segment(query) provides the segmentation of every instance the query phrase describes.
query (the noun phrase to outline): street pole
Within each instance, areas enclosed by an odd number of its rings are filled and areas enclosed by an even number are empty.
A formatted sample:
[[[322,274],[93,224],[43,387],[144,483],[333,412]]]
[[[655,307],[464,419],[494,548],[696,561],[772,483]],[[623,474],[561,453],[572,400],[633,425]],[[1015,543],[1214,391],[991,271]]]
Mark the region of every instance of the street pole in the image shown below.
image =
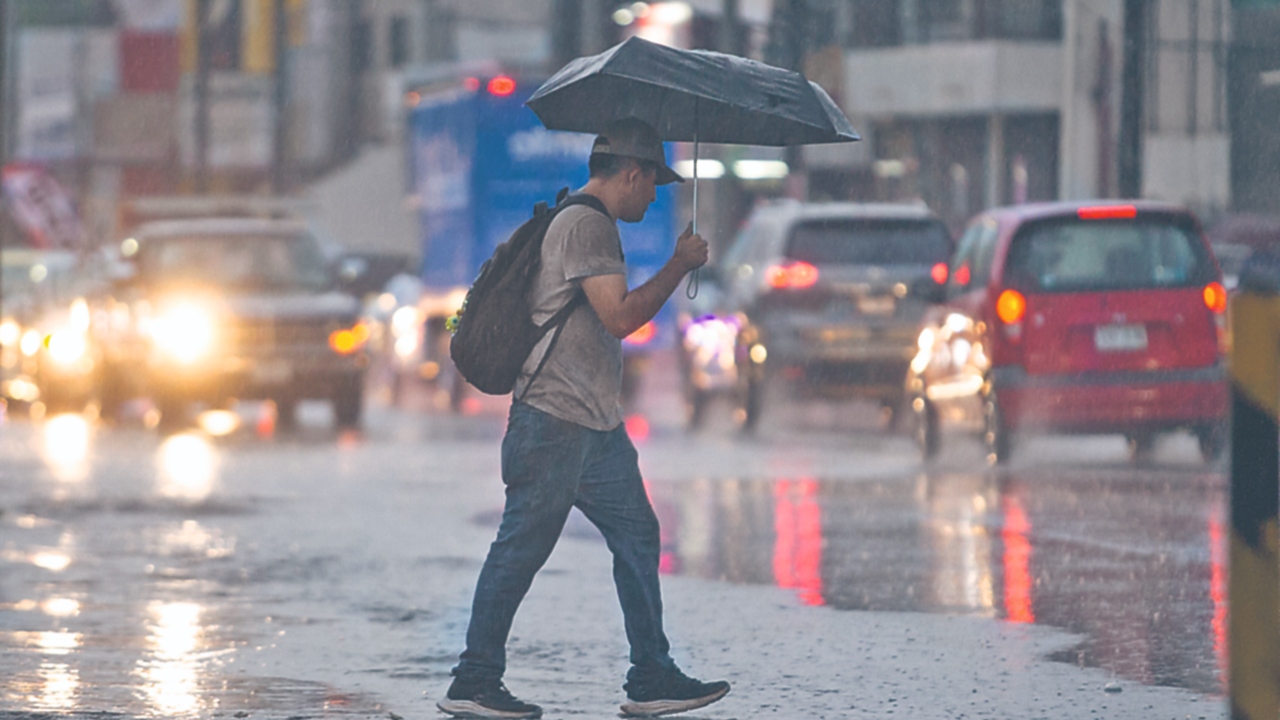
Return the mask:
[[[0,0],[0,170],[7,164],[9,147],[8,96],[9,8],[9,0]],[[0,195],[0,256],[9,239],[9,223],[7,203]],[[2,260],[0,263],[0,327],[4,317]],[[0,359],[4,354],[4,336],[0,332]]]
[[[273,0],[273,41],[274,63],[273,112],[274,123],[273,132],[271,186],[274,195],[284,194],[286,181],[286,144],[288,139],[287,96],[286,84],[288,76],[286,65],[287,54],[288,18],[284,0]]]
[[[210,63],[209,11],[212,0],[196,0],[196,34],[197,42],[196,65],[193,92],[194,96],[195,176],[196,190],[198,194],[206,194],[209,188],[210,103],[209,98]]]
[[[1231,415],[1230,472],[1229,661],[1229,703],[1231,720],[1275,719],[1280,702],[1280,546],[1280,460],[1280,284],[1280,257],[1255,254],[1240,275],[1240,292],[1231,299],[1230,322],[1231,349],[1229,366]]]

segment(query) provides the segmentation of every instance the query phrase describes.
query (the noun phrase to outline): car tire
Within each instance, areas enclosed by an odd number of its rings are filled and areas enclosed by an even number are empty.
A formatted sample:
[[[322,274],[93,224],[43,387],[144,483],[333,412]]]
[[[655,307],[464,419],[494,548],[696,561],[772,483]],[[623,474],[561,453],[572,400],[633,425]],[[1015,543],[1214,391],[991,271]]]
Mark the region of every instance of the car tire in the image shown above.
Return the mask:
[[[758,429],[762,413],[766,382],[764,377],[755,377],[756,373],[749,373],[743,384],[741,402],[742,419],[741,428],[744,432],[753,433]]]
[[[706,423],[708,410],[711,403],[711,394],[704,390],[692,389],[687,391],[686,403],[687,415],[687,429],[696,430],[702,428]]]
[[[363,378],[359,376],[345,378],[340,382],[332,400],[335,422],[338,427],[358,427],[361,421],[363,412]]]
[[[1144,432],[1127,433],[1125,437],[1128,445],[1130,459],[1133,463],[1141,465],[1149,463],[1153,458],[1157,437],[1156,433],[1143,431]]]
[[[154,398],[154,404],[160,416],[157,427],[162,432],[172,432],[185,426],[189,407],[188,401],[176,395],[159,395]]]
[[[467,394],[467,388],[468,384],[460,372],[455,368],[451,374],[448,391],[449,399],[449,406],[452,413],[461,413]]]
[[[99,417],[104,420],[111,421],[119,420],[127,399],[124,388],[124,384],[117,369],[109,365],[102,368],[98,393]]]
[[[1195,432],[1198,442],[1199,449],[1203,460],[1206,464],[1213,464],[1223,457],[1228,447],[1229,437],[1226,428],[1223,423],[1211,423],[1196,428]]]
[[[937,455],[941,447],[941,438],[939,421],[936,408],[924,396],[917,396],[911,400],[911,407],[915,421],[915,438],[920,451],[922,460],[926,462],[932,461]]]
[[[276,412],[276,424],[277,428],[290,429],[296,428],[298,420],[297,411],[299,401],[295,398],[278,398],[274,400]]]
[[[983,406],[983,443],[986,453],[988,462],[993,465],[1006,465],[1011,456],[1013,447],[1012,434],[1005,421],[999,404],[996,397],[992,396],[985,399]]]

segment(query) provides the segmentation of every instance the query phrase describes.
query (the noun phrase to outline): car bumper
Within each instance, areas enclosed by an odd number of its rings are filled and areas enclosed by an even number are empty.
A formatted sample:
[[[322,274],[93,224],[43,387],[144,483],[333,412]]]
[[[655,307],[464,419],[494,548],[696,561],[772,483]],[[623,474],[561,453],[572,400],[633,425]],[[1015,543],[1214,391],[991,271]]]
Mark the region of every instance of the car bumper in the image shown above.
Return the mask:
[[[1125,432],[1137,429],[1173,428],[1222,421],[1228,412],[1228,390],[1223,366],[1217,365],[1203,368],[1152,372],[1095,373],[1060,376],[1030,376],[1019,368],[1000,368],[992,372],[992,385],[1005,420],[1012,426],[1063,431],[1092,432]]]
[[[369,363],[368,354],[360,352],[344,356],[336,355],[326,348],[323,352],[303,353],[265,357],[229,356],[187,365],[157,360],[148,365],[147,385],[153,394],[169,394],[191,399],[219,399],[229,397],[245,399],[270,398],[286,396],[302,399],[331,397],[338,382],[363,374]]]

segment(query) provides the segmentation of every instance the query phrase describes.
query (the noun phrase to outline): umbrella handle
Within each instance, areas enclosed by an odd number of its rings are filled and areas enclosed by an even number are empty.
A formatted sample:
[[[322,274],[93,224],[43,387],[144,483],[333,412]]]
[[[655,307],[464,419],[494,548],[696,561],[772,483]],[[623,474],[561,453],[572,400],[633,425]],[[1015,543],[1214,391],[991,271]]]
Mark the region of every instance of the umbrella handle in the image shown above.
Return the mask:
[[[693,234],[697,234],[698,186],[698,166],[699,146],[698,123],[698,99],[695,95],[694,108],[694,128],[695,132],[693,170],[693,200],[692,223]],[[695,268],[692,272],[686,288],[686,297],[691,300],[696,299],[699,289],[699,269]]]

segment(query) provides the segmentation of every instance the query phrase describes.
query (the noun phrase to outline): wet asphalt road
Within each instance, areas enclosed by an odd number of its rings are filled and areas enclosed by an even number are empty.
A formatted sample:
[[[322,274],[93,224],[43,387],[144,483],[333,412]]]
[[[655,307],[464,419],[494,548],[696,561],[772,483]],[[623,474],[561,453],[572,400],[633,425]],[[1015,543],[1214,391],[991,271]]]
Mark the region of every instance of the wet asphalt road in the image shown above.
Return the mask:
[[[109,428],[82,416],[10,417],[0,428],[0,697],[5,713],[116,713],[128,716],[279,716],[390,715],[378,683],[409,678],[431,695],[442,690],[465,623],[466,596],[499,513],[495,471],[502,403],[476,402],[465,416],[373,406],[363,433],[329,430],[327,408],[304,406],[299,429],[274,429],[265,407],[244,404],[234,416],[205,417],[205,427],[162,437],[137,419]],[[981,617],[1058,628],[1080,636],[1079,644],[1053,651],[1055,661],[1105,670],[1121,681],[1181,688],[1204,695],[1212,710],[1225,681],[1225,479],[1221,468],[1202,467],[1190,438],[1168,438],[1150,466],[1133,467],[1117,438],[1057,438],[1030,441],[1008,470],[986,470],[974,446],[957,441],[933,468],[917,463],[910,441],[881,431],[869,411],[835,405],[781,410],[755,439],[740,438],[723,422],[695,435],[684,433],[673,397],[656,396],[632,427],[664,534],[663,572],[735,583],[786,587],[804,603],[852,611],[896,611]],[[421,655],[391,654],[378,668],[355,675],[341,671],[345,648],[379,642],[427,620],[448,631],[416,639]],[[594,539],[594,530],[575,514],[566,535]],[[385,577],[431,579],[388,587]]]

